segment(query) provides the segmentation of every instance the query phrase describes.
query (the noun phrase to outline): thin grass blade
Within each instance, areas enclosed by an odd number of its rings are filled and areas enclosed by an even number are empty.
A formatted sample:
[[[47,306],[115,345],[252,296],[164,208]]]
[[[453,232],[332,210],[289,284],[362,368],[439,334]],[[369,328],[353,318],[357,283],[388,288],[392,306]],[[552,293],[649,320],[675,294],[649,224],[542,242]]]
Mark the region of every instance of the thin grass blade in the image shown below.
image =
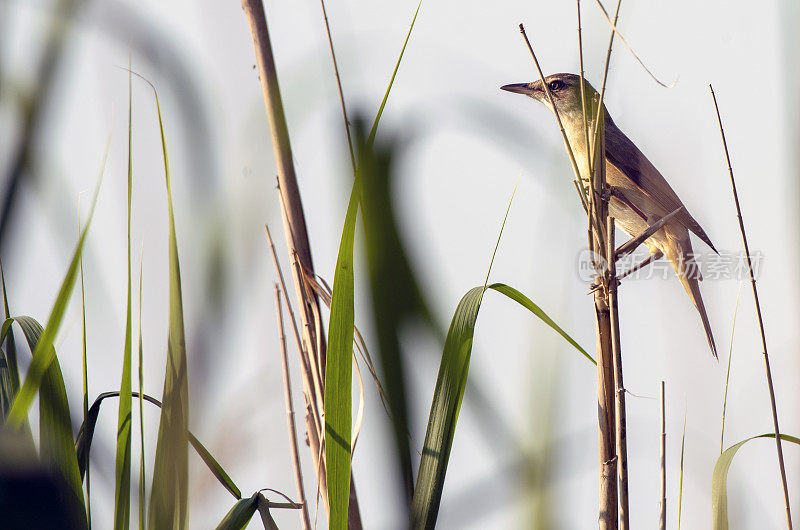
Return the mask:
[[[132,282],[131,259],[131,216],[132,194],[132,75],[129,63],[129,98],[127,200],[127,287],[126,322],[118,415],[115,476],[114,530],[127,530],[130,525],[130,486],[131,464],[132,383],[131,379],[132,335]]]
[[[403,45],[385,93],[380,105],[369,134],[368,142],[371,146],[374,142],[380,120],[388,99],[391,90],[400,66],[404,54],[417,18],[421,5],[421,0],[420,1],[416,10]]]
[[[189,408],[188,399],[188,375],[179,260],[172,197],[168,155],[162,115],[157,93],[153,87],[156,102],[164,166],[168,206],[169,228],[169,321],[167,361],[164,380],[163,399],[157,442],[149,511],[149,527],[154,528],[171,528],[181,530],[187,526],[188,512],[188,443],[187,432]]]
[[[722,415],[720,441],[720,454],[722,454],[724,446],[724,439],[725,423],[727,407],[727,401],[729,382],[731,370],[733,345],[735,333],[736,320],[741,292],[742,282],[740,282],[739,288],[738,288],[731,331],[731,339],[728,358],[724,390]]]
[[[146,482],[145,459],[144,418],[143,396],[144,388],[143,344],[142,341],[142,287],[143,255],[140,260],[139,281],[138,292],[139,290],[138,307],[138,382],[139,394],[138,401],[139,405],[140,429],[139,496],[139,530],[145,530],[146,522]]]

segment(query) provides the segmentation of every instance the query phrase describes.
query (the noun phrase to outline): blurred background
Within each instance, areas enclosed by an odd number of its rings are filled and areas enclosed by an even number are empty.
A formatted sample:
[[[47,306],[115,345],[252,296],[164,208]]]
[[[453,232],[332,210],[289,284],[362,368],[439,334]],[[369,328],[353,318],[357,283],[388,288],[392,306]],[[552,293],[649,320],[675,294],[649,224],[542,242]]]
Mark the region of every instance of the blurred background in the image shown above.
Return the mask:
[[[12,314],[29,314],[45,322],[76,240],[79,210],[86,213],[108,133],[113,130],[110,158],[85,256],[90,399],[119,385],[125,325],[128,62],[158,87],[170,153],[188,343],[191,428],[247,494],[265,486],[293,494],[273,290],[275,278],[263,226],[281,234],[273,154],[249,28],[238,1],[3,0],[0,4],[0,162],[4,199],[14,204],[2,235],[2,254]],[[399,139],[403,149],[395,158],[394,201],[414,269],[440,323],[447,324],[462,294],[483,282],[509,196],[519,184],[491,276],[524,292],[590,352],[594,350],[594,314],[587,283],[579,277],[578,258],[586,243],[586,226],[555,120],[541,104],[498,90],[503,85],[538,78],[516,25],[523,21],[546,74],[578,70],[575,4],[568,2],[424,2],[377,135]],[[721,252],[740,253],[741,241],[708,83],[713,83],[720,104],[752,251],[761,253],[759,284],[783,433],[800,434],[797,344],[798,108],[797,3],[623,1],[618,28],[655,74],[675,87],[660,88],[616,41],[606,90],[606,105],[617,123],[663,173]],[[597,521],[595,369],[561,339],[525,311],[495,293],[487,295],[477,325],[472,364],[439,516],[439,528],[591,528]],[[711,473],[718,455],[726,361],[733,335],[733,356],[724,447],[772,428],[754,305],[742,270],[704,281],[702,288],[720,354],[719,363],[708,352],[700,320],[674,275],[623,282],[620,306],[626,388],[640,397],[628,397],[628,440],[632,518],[636,527],[655,526],[658,515],[658,383],[666,380],[668,524],[676,523],[681,428],[687,415],[682,521],[689,528],[708,528],[711,520]],[[270,0],[265,3],[317,273],[331,282],[352,176],[320,4]],[[167,337],[167,211],[158,123],[151,89],[133,80],[133,270],[143,258],[142,322],[146,393],[161,396]],[[348,0],[326,4],[349,110],[374,116],[416,8],[416,3]],[[390,423],[371,382],[367,381],[366,417],[352,465],[365,528],[398,528],[402,494],[395,488]],[[728,483],[731,528],[779,527],[784,520],[774,443],[763,440],[747,445],[734,462]],[[411,438],[417,451],[422,445],[441,349],[437,337],[410,328],[405,344],[412,389]],[[92,453],[92,514],[98,529],[112,525],[116,405],[103,407]],[[194,452],[190,458],[190,526],[199,529],[215,526],[233,502]],[[81,417],[81,302],[76,290],[56,345],[75,419]],[[599,88],[610,30],[596,3],[583,2],[586,75]],[[372,339],[363,260],[356,262],[356,321],[370,345]],[[800,451],[784,446],[792,502],[800,507]],[[148,460],[153,461],[158,413],[145,408]],[[301,447],[308,498],[314,507],[314,471],[308,451]],[[300,526],[295,512],[274,514],[282,529]],[[62,41],[52,39],[53,18],[69,25]],[[740,286],[739,318],[732,336],[732,320]],[[296,406],[301,402],[299,379],[294,378]],[[134,435],[133,461],[138,462],[138,437]],[[280,255],[286,260],[282,237],[276,237]],[[319,525],[327,524],[320,504]]]

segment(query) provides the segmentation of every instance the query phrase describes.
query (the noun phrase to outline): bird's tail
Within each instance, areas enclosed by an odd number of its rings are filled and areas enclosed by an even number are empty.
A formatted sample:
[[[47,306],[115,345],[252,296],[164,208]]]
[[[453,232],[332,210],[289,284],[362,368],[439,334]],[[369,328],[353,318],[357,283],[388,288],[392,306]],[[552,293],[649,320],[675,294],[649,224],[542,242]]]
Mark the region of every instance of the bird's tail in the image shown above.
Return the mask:
[[[710,324],[700,291],[699,282],[701,278],[693,261],[688,264],[684,264],[683,270],[676,270],[678,276],[684,288],[700,314],[707,338],[710,349],[715,358],[718,358],[715,343]]]

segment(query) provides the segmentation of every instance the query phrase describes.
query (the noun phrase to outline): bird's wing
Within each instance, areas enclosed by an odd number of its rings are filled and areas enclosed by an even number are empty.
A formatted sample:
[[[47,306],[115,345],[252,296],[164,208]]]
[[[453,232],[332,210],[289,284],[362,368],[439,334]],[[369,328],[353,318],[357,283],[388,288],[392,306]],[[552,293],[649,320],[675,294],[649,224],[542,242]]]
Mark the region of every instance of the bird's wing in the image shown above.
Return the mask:
[[[668,182],[627,136],[617,127],[606,112],[605,133],[605,146],[607,162],[613,165],[639,188],[656,202],[667,212],[672,212],[680,207],[684,206],[683,210],[677,214],[676,219],[693,232],[713,250],[717,252],[710,239],[696,220],[692,217]]]

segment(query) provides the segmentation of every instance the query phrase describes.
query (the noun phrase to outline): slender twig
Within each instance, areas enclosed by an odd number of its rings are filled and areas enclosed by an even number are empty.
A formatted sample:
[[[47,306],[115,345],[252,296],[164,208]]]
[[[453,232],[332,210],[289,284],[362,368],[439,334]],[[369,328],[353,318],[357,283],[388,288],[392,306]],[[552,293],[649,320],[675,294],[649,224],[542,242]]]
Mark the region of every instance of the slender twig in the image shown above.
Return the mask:
[[[549,100],[557,121],[563,140],[565,144],[573,171],[578,182],[582,183],[584,179],[581,176],[578,164],[561,119],[560,114],[545,79],[544,75],[529,39],[522,23],[520,23],[519,28],[537,69],[544,90]],[[582,185],[577,187],[582,196],[584,203],[591,204],[591,197],[586,198],[586,193]],[[590,214],[590,223],[592,218]]]
[[[617,30],[613,28],[609,41],[602,82],[599,98],[597,112],[594,125],[594,133],[592,139],[592,145],[589,149],[589,156],[590,164],[593,164],[596,159],[597,134],[601,118],[605,119],[603,115],[604,105],[604,98],[614,38]],[[615,12],[614,21],[611,27],[616,28],[621,4],[621,0],[618,0]],[[599,159],[604,161],[604,156]]]
[[[304,371],[309,371],[307,355],[308,357],[308,353],[305,349],[305,345],[300,337],[296,318],[294,312],[286,294],[286,285],[284,277],[277,254],[276,250],[268,225],[265,225],[265,229],[272,256],[274,266],[279,278],[281,290],[285,301],[296,343]]]
[[[316,342],[306,346],[306,350],[309,369],[309,376],[312,382],[318,409],[317,413],[321,419],[324,415],[324,389],[325,357],[320,353],[324,348],[324,340],[320,334],[316,334],[318,338]],[[300,288],[300,296],[304,299],[309,299],[310,294],[302,272],[302,267],[299,263],[298,256],[294,253],[290,255],[293,274],[301,279]],[[306,336],[311,336],[314,329],[321,329],[321,320],[318,309],[312,313],[313,320],[308,322],[304,323],[305,332]],[[320,439],[324,440],[324,428],[320,432]],[[324,421],[320,421],[320,425],[324,425]]]
[[[287,419],[293,467],[298,495],[299,503],[303,505],[301,512],[301,519],[303,530],[310,530],[311,526],[307,508],[296,433],[295,420],[295,414],[292,399],[291,385],[288,362],[288,357],[284,329],[283,315],[281,303],[281,293],[280,288],[276,283],[275,288],[276,304],[278,323],[279,339],[281,351],[281,357],[284,382],[284,390],[287,409]]]
[[[572,167],[577,179],[581,181],[581,175],[573,151],[562,123],[561,118],[545,79],[544,75],[534,51],[525,31],[524,26],[521,22],[519,28],[534,62],[538,72],[545,92],[550,102],[558,123],[559,128],[566,146]]]
[[[580,0],[577,0],[577,11],[578,33],[579,64],[580,70],[582,115],[584,136],[585,142],[588,150],[589,142],[589,137],[587,115],[585,81],[585,73],[583,55],[582,33],[581,22],[581,17]]]
[[[346,107],[339,70],[333,43],[325,4],[324,0],[320,0],[328,41],[329,47],[331,54],[338,91],[348,145],[351,162],[354,174],[357,168],[356,165],[355,154],[351,135],[348,117]]]
[[[320,454],[322,445],[321,438],[322,417],[320,413],[318,395],[315,390],[317,386],[317,379],[311,366],[311,357],[308,353],[305,342],[301,339],[296,320],[286,292],[286,285],[275,247],[268,226],[264,225],[266,232],[275,268],[279,278],[282,294],[291,322],[302,366],[302,375],[303,391],[307,407],[311,409],[305,415],[307,435],[317,475],[319,485],[318,490],[322,489],[322,484],[325,480],[324,473],[321,473],[323,463]]]
[[[618,303],[618,283],[616,279],[616,263],[614,257],[615,238],[614,219],[609,214],[606,218],[607,222],[607,255],[611,257],[608,266],[608,302],[611,324],[611,343],[613,359],[615,399],[616,437],[619,510],[619,528],[625,530],[629,528],[628,470],[627,451],[626,411],[625,394],[623,376]]]
[[[620,246],[614,253],[614,259],[617,261],[626,255],[632,252],[641,244],[664,226],[666,223],[683,210],[683,206],[680,206],[673,212],[661,218],[652,224],[639,235]]]
[[[660,412],[661,426],[660,449],[660,507],[659,530],[666,530],[666,509],[667,505],[666,500],[666,431],[665,408],[665,383],[661,380],[660,387]]]
[[[666,84],[658,79],[644,63],[627,42],[623,35],[618,30],[615,23],[611,19],[608,13],[600,0],[596,0],[597,5],[599,6],[605,17],[608,23],[630,53],[638,63],[656,83],[665,88],[672,88],[675,84],[677,80],[669,84]]]
[[[720,455],[722,455],[724,447],[724,437],[728,390],[732,361],[732,353],[736,319],[738,312],[738,308],[741,292],[742,283],[740,282],[735,305],[731,334],[731,339],[728,358],[724,392],[723,401],[722,420],[720,440]]]
[[[684,467],[685,438],[686,432],[687,406],[685,403],[684,418],[682,431],[681,444],[680,462],[679,471],[679,479],[678,502],[678,514],[677,529],[680,530],[682,510],[683,475]]]
[[[778,415],[774,390],[761,308],[757,291],[755,275],[753,271],[748,243],[733,172],[719,109],[713,87],[709,85],[715,107],[730,177],[734,200],[736,206],[738,219],[755,303],[759,327],[767,382],[770,398],[774,427],[777,453],[784,498],[787,529],[793,529],[788,487],[780,433]]]
[[[484,291],[488,285],[489,280],[492,268],[500,242],[505,225],[509,215],[511,206],[517,190],[519,181],[517,181],[513,190],[505,213],[504,218],[501,224],[500,230],[491,258],[489,266],[487,270],[487,274],[485,278]]]

